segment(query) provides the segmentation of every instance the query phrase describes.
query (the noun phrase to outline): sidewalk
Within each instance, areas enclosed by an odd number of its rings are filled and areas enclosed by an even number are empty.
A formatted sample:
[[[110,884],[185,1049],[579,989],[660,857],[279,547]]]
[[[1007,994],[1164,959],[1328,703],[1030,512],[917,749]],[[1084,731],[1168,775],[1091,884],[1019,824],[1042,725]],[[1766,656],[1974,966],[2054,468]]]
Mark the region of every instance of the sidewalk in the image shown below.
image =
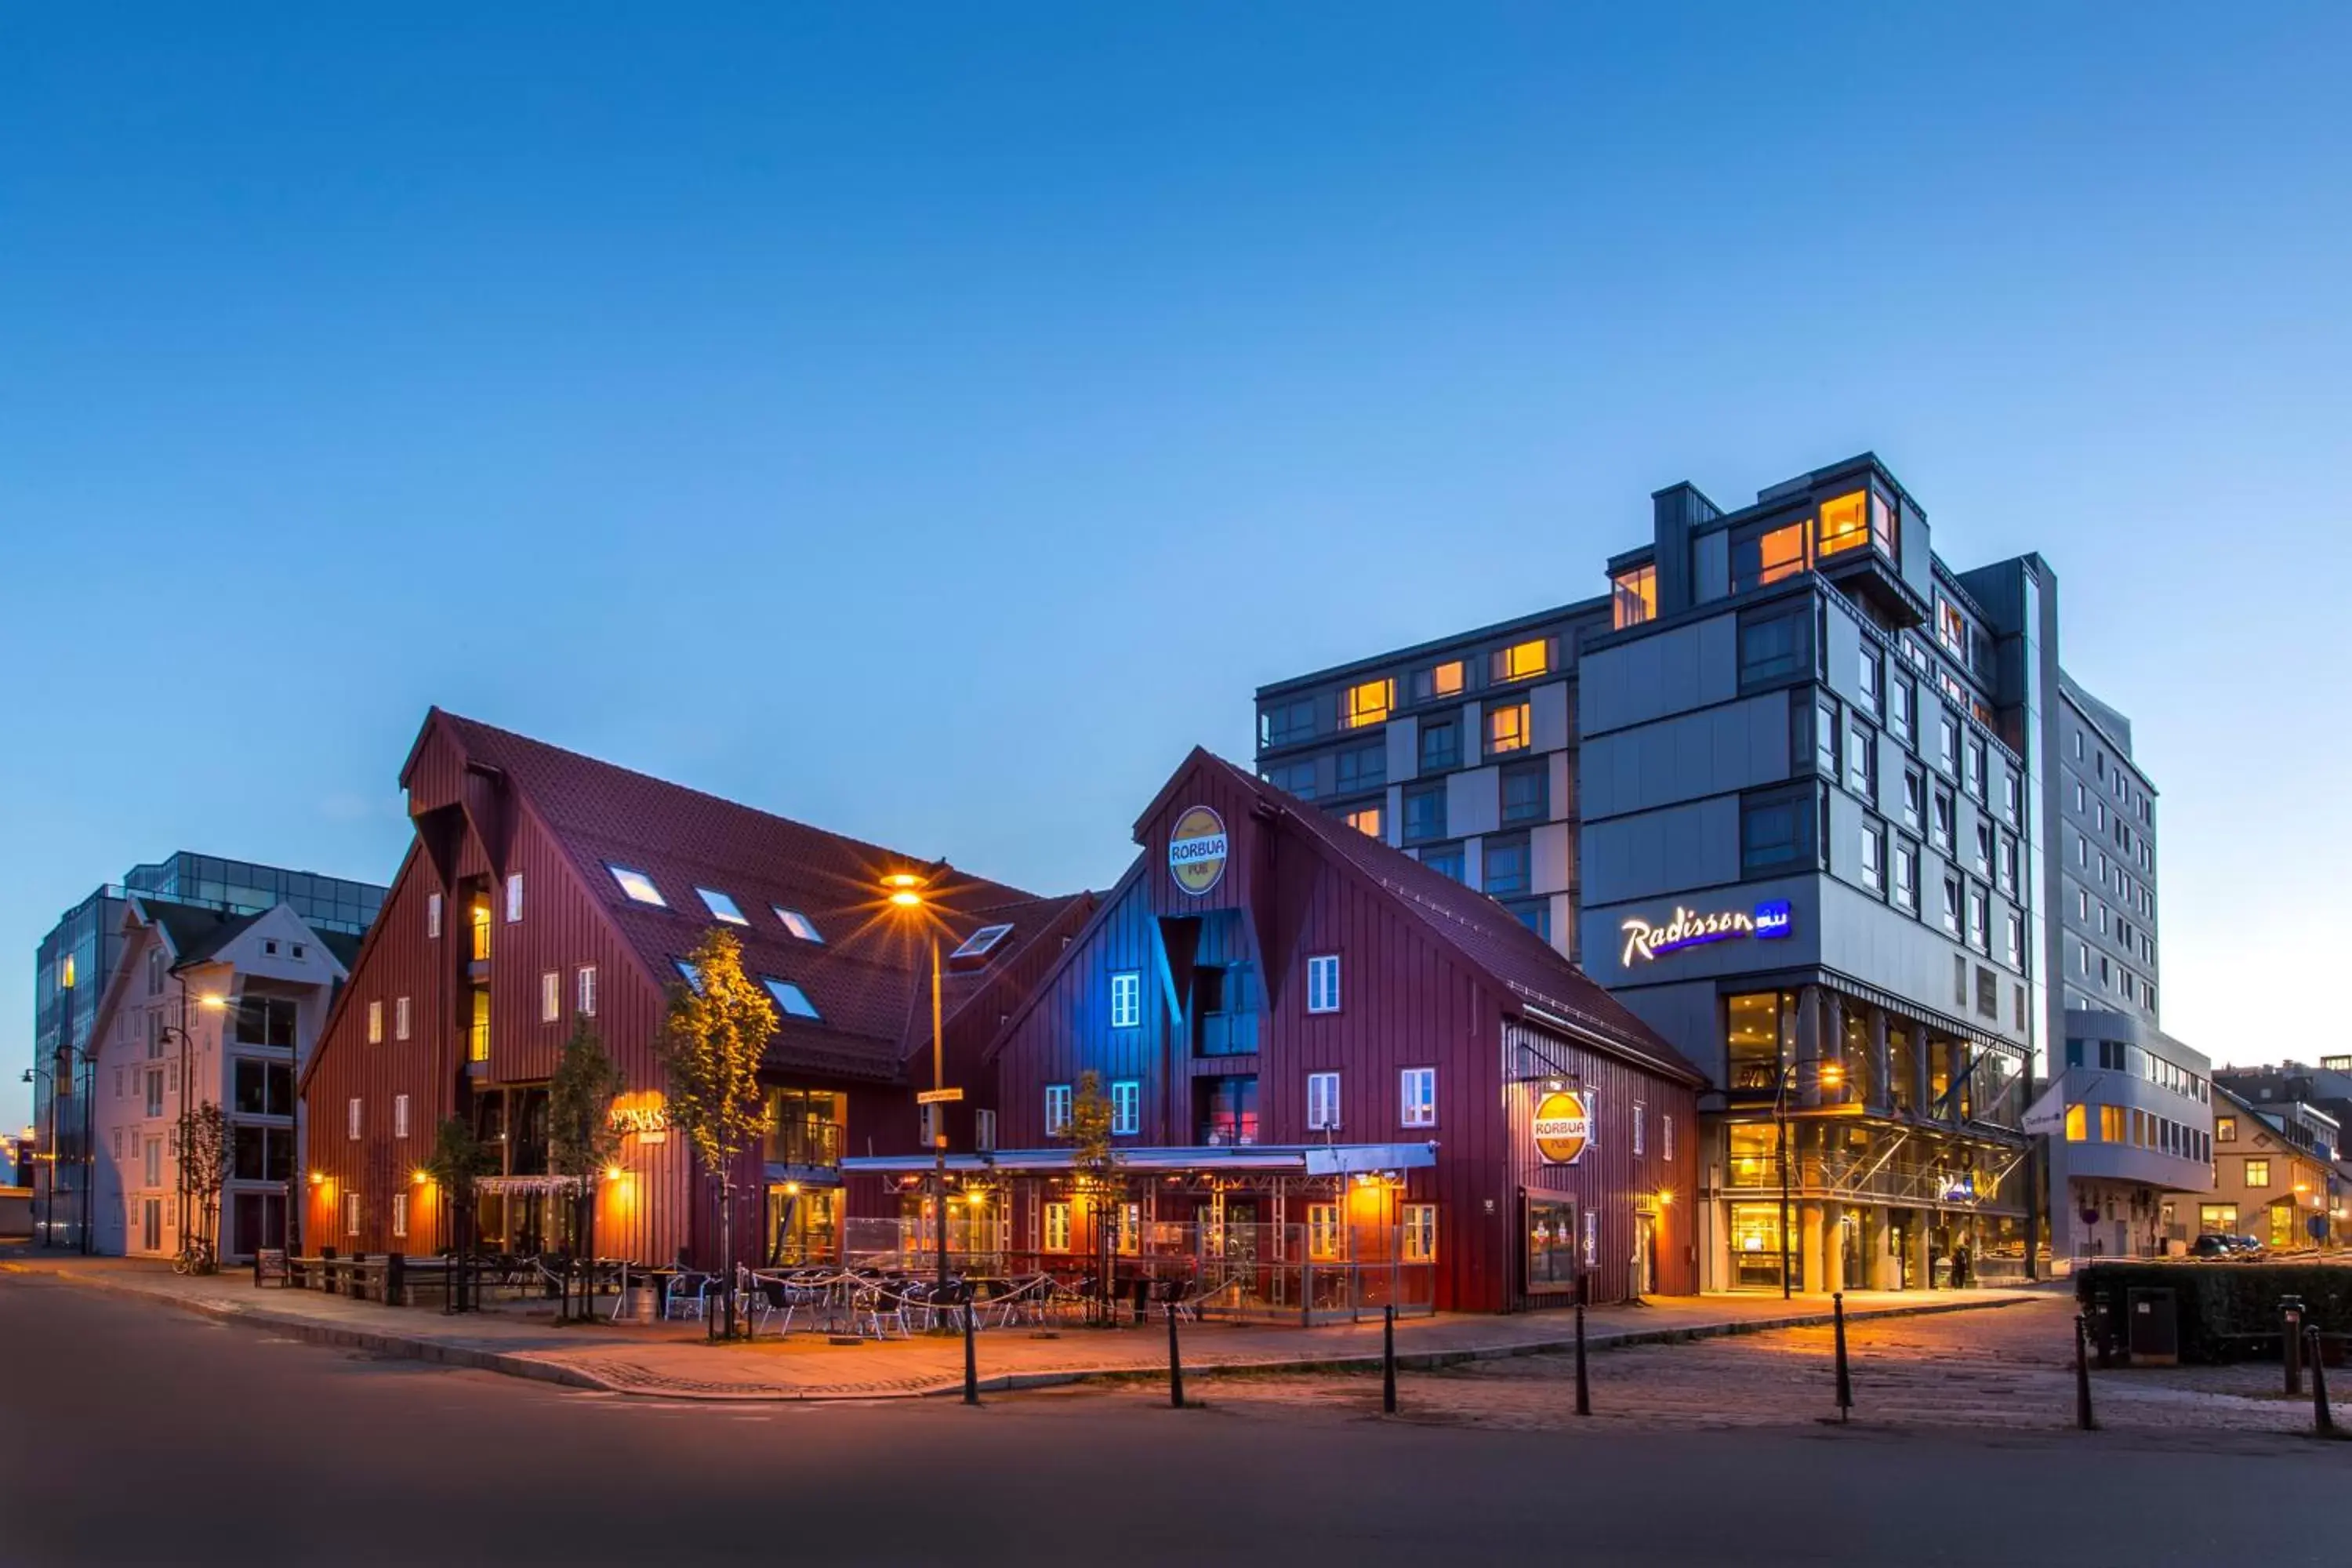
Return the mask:
[[[0,1253],[0,1272],[45,1274],[324,1343],[629,1394],[711,1400],[872,1399],[959,1392],[962,1385],[962,1341],[952,1336],[838,1346],[814,1333],[713,1346],[698,1324],[562,1326],[510,1310],[452,1317],[426,1309],[392,1308],[307,1290],[256,1289],[242,1272],[191,1279],[147,1260],[89,1258],[12,1247]],[[981,1387],[997,1392],[1106,1377],[1162,1374],[1167,1364],[1164,1328],[1137,1331],[988,1329],[978,1337]],[[1715,1295],[1589,1310],[1588,1345],[1596,1348],[1685,1341],[1829,1321],[1829,1298]],[[1185,1324],[1182,1355],[1188,1372],[1374,1369],[1380,1364],[1381,1323],[1374,1321],[1307,1330],[1264,1325]],[[1399,1365],[1416,1370],[1572,1348],[1572,1314],[1552,1311],[1502,1317],[1451,1314],[1398,1322]],[[2011,1305],[2043,1299],[2047,1288],[1847,1295],[1848,1321]]]

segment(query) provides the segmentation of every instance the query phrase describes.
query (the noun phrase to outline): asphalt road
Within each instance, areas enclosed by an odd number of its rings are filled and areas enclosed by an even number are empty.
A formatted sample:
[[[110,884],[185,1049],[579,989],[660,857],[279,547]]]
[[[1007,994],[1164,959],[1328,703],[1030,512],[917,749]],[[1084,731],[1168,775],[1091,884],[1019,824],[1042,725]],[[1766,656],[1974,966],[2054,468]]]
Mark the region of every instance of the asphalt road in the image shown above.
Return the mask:
[[[1333,1406],[1252,1412],[1244,1401],[1178,1413],[1137,1388],[1004,1397],[976,1412],[948,1403],[747,1406],[632,1400],[325,1350],[36,1277],[0,1275],[0,1563],[740,1563],[1220,1564],[1240,1562],[1384,1563],[1906,1564],[2342,1563],[2352,1557],[2338,1499],[2352,1478],[2352,1447],[2277,1436],[1786,1428],[1517,1431],[1378,1420]]]

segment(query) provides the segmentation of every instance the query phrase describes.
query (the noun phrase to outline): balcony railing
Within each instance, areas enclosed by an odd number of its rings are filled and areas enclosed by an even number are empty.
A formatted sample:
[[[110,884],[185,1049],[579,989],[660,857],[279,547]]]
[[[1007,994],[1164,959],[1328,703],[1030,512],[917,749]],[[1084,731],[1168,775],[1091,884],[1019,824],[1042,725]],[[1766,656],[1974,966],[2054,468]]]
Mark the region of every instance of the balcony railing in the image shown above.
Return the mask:
[[[767,1163],[817,1168],[837,1167],[841,1157],[842,1127],[835,1122],[809,1121],[780,1123],[766,1135],[764,1157]]]
[[[1206,1057],[1255,1054],[1257,1050],[1257,1014],[1254,1012],[1204,1013],[1198,1019],[1198,1054]]]

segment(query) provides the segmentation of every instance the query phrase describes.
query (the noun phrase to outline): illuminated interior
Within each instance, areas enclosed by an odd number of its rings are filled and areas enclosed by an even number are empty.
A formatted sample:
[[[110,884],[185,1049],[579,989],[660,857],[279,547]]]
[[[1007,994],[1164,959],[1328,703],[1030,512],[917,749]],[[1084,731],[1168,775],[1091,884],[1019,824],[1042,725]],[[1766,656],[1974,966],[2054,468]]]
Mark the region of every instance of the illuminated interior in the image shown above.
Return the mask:
[[[1347,689],[1343,698],[1342,723],[1345,728],[1359,728],[1386,721],[1393,705],[1393,681],[1383,679],[1360,683]]]
[[[1343,820],[1350,826],[1376,839],[1382,837],[1382,812],[1380,806],[1367,806],[1346,813]]]
[[[1437,665],[1429,671],[1429,695],[1433,697],[1446,697],[1459,694],[1464,689],[1465,673],[1463,661],[1454,660]]]
[[[1819,513],[1818,554],[1823,557],[1864,545],[1870,538],[1868,497],[1865,491],[1857,490],[1824,502]]]
[[[1759,552],[1759,584],[1768,584],[1791,577],[1807,569],[1809,562],[1811,526],[1810,521],[1801,521],[1766,533],[1758,542]]]
[[[1613,626],[1620,629],[1647,622],[1656,616],[1656,581],[1654,565],[1643,565],[1620,574],[1613,579]]]
[[[1488,731],[1488,751],[1497,753],[1514,752],[1528,746],[1528,705],[1523,701],[1491,709],[1487,714]]]
[[[1549,667],[1548,639],[1536,638],[1498,650],[1493,656],[1495,679],[1504,681],[1524,679],[1546,674]]]

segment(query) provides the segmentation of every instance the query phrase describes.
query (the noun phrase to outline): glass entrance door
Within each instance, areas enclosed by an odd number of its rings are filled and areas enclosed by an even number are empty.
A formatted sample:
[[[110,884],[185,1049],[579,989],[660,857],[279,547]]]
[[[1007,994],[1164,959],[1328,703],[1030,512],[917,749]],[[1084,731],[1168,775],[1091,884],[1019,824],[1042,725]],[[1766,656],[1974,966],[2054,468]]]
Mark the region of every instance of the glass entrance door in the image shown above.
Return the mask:
[[[1572,1295],[1576,1288],[1579,1264],[1577,1205],[1573,1200],[1529,1197],[1524,1199],[1523,1255],[1524,1292],[1532,1297]]]
[[[1730,1205],[1729,1227],[1732,1288],[1742,1289],[1780,1289],[1783,1274],[1783,1241],[1780,1205],[1776,1203],[1735,1203]],[[1804,1289],[1802,1258],[1792,1253],[1787,1259],[1792,1289]]]

